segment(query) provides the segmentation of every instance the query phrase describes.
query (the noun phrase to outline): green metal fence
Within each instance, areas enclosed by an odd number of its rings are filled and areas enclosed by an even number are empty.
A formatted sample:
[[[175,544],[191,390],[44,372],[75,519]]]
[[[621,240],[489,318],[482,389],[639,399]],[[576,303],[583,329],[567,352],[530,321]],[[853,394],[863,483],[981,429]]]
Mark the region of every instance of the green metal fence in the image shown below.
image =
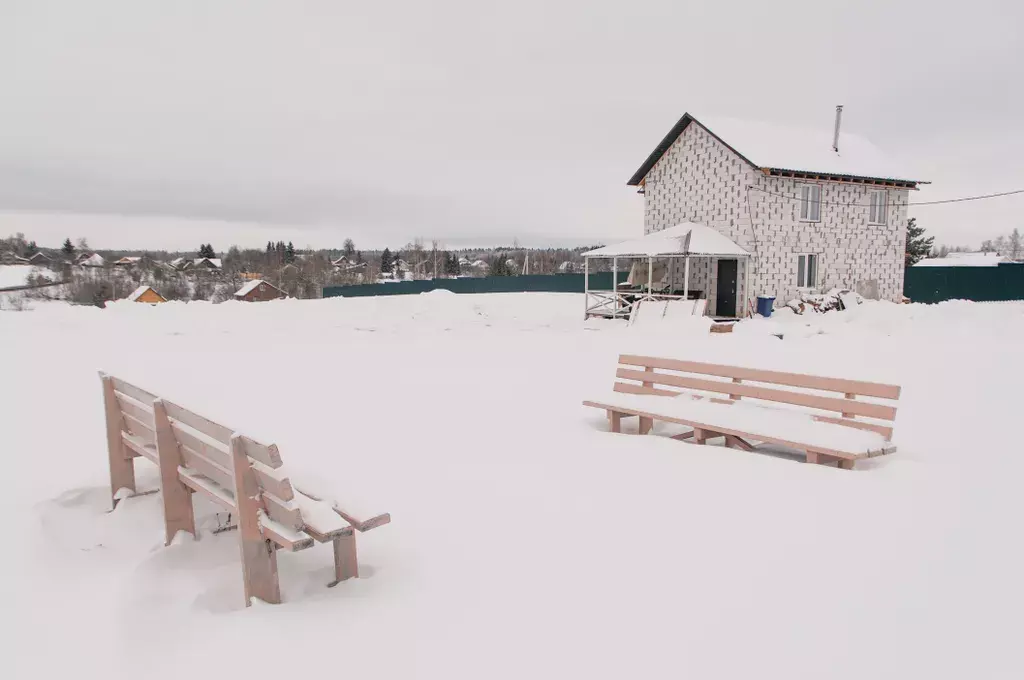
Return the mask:
[[[561,275],[527,275],[519,276],[421,280],[390,283],[323,287],[323,297],[348,297],[417,294],[441,289],[459,293],[547,292],[584,293],[584,274],[565,274]],[[611,290],[612,275],[609,271],[590,274],[590,285],[592,289]],[[625,280],[628,272],[619,272],[620,281]]]
[[[953,299],[984,301],[1024,300],[1024,263],[1002,263],[993,267],[908,267],[905,273],[904,294],[914,302],[932,303]]]

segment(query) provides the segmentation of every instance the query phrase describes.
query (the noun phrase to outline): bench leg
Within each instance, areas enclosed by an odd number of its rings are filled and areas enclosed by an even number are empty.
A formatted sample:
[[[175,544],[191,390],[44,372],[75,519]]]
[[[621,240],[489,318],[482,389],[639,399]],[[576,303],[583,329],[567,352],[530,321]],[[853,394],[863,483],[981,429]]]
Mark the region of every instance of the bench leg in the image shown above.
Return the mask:
[[[853,470],[854,466],[855,460],[851,459],[838,459],[838,468],[848,470]]]
[[[700,428],[693,428],[693,438],[695,443],[700,445],[704,445],[708,438],[708,431],[704,430]]]
[[[621,419],[622,415],[621,413],[609,410],[607,413],[609,424],[609,428],[610,432],[617,433],[621,433]]]
[[[644,435],[649,434],[653,427],[653,418],[645,417],[641,416],[639,419],[639,434]]]
[[[349,578],[359,578],[355,532],[347,535],[340,536],[333,539],[333,547],[335,567],[335,581],[329,584],[329,588]]]
[[[237,506],[240,547],[243,571],[244,594],[246,606],[250,606],[252,596],[271,604],[279,604],[281,600],[275,545],[263,537],[259,522],[259,512],[263,509],[259,485],[240,438],[234,435],[230,444],[235,482],[235,498]]]
[[[178,531],[184,531],[195,537],[196,532],[193,507],[190,489],[181,480],[178,473],[178,468],[183,462],[163,403],[160,399],[153,403],[156,443],[161,481],[160,481],[165,523],[165,545],[169,545]]]
[[[806,454],[806,462],[809,464],[819,464],[819,454],[812,452],[808,451]]]
[[[127,489],[134,494],[136,490],[136,484],[134,472],[134,457],[129,454],[122,439],[123,420],[111,378],[101,374],[103,389],[110,476],[112,509],[117,507],[119,490],[123,488]]]

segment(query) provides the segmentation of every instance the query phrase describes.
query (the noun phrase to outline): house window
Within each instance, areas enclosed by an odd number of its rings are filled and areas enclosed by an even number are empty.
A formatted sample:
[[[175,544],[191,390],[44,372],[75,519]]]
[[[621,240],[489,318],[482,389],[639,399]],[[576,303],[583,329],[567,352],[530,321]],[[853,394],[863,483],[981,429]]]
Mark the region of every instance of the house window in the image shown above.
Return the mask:
[[[818,261],[818,255],[814,254],[798,255],[797,287],[802,288],[813,288],[817,286]]]
[[[800,221],[816,222],[820,221],[820,212],[821,186],[816,184],[798,184],[800,203]]]
[[[883,190],[879,190],[870,192],[870,206],[868,223],[871,225],[886,225],[887,201],[887,192]]]

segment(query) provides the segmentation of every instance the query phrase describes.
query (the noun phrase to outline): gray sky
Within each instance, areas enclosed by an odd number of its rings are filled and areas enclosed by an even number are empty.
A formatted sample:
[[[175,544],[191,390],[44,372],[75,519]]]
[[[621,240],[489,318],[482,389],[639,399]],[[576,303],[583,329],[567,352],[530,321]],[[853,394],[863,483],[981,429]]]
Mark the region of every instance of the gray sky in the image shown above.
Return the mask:
[[[960,4],[912,0],[881,2],[657,2],[463,1],[227,0],[0,0],[0,233],[23,231],[45,244],[56,245],[66,236],[85,236],[97,247],[194,248],[201,239],[223,249],[281,238],[306,246],[338,247],[347,236],[366,248],[439,238],[450,244],[579,243],[640,235],[643,199],[624,183],[683,112],[819,126],[831,126],[835,103],[845,104],[844,129],[866,136],[892,156],[909,160],[931,184],[910,200],[930,200],[1024,188],[1024,37],[1024,2],[989,0]],[[921,207],[911,213],[941,242],[974,244],[1024,225],[1024,196],[950,206]]]

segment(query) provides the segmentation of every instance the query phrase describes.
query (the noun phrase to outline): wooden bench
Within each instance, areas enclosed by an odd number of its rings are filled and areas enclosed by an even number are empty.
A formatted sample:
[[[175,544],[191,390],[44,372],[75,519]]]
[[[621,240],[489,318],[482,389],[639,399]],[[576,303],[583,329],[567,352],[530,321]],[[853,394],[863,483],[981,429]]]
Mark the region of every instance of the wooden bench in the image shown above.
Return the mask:
[[[364,532],[391,521],[387,513],[362,519],[334,504],[301,492],[282,471],[282,458],[275,444],[266,445],[117,378],[101,373],[106,420],[112,503],[116,508],[119,498],[136,493],[134,461],[141,456],[159,466],[165,528],[165,545],[181,530],[197,537],[192,498],[197,493],[222,507],[236,519],[240,540],[245,602],[248,607],[252,596],[272,604],[281,602],[276,555],[277,550],[296,551],[311,547],[316,542],[333,544],[336,577],[329,586],[359,575],[354,531]]]
[[[622,417],[639,416],[639,434],[648,434],[657,420],[691,427],[692,431],[673,437],[703,444],[714,437],[724,437],[726,446],[753,451],[752,441],[775,444],[806,452],[807,463],[833,463],[844,469],[852,469],[856,460],[896,452],[891,443],[896,406],[902,388],[894,385],[645,356],[620,355],[613,392],[604,399],[584,401],[584,405],[606,410],[611,431],[620,433]]]

